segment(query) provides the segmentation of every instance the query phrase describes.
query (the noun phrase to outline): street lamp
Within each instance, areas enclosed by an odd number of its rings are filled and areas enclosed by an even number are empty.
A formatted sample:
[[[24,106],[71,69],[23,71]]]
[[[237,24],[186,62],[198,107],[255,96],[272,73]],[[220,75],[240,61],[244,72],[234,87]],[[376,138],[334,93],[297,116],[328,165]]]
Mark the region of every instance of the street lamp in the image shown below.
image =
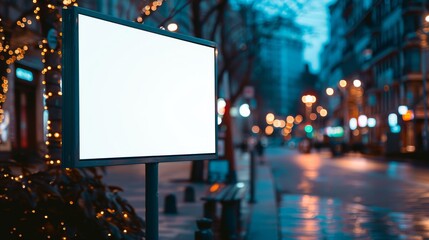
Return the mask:
[[[176,32],[178,29],[178,25],[175,23],[170,23],[169,25],[168,23],[167,29],[172,32]]]
[[[330,87],[329,86],[326,90],[326,93],[328,96],[332,96],[334,93],[334,89]]]
[[[428,130],[429,125],[428,121],[427,96],[427,74],[426,70],[427,58],[427,51],[428,47],[427,42],[428,27],[429,21],[429,15],[425,15],[424,18],[423,27],[421,36],[422,48],[421,47],[422,55],[422,62],[421,60],[422,68],[422,72],[423,94],[422,92],[423,97],[424,123],[422,135],[423,147],[424,151],[428,151],[429,146],[428,139]],[[425,1],[423,1],[423,7],[426,12],[425,5]]]
[[[241,116],[245,118],[249,117],[251,113],[250,106],[246,103],[242,104],[239,108],[239,112]]]
[[[359,79],[355,79],[353,82],[353,85],[358,88],[359,87],[360,87],[362,83],[361,82]]]
[[[302,97],[302,102],[306,104],[306,105],[310,105],[310,106],[314,103],[315,103],[317,99],[316,98],[315,96],[311,95],[305,95],[303,96]]]

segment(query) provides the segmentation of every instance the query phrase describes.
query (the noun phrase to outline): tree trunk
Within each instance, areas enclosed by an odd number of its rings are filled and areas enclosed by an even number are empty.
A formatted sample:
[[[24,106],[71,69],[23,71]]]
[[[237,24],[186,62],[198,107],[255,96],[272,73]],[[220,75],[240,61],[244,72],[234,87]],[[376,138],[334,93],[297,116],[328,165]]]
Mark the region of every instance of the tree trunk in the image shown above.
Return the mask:
[[[231,106],[231,101],[228,99],[226,99],[225,113],[223,117],[223,121],[226,127],[225,138],[225,156],[229,163],[229,170],[227,178],[227,182],[232,183],[236,182],[237,180],[234,149],[233,134],[232,130],[233,128],[233,123],[230,112]]]
[[[7,86],[7,78],[8,74],[7,72],[8,66],[6,63],[6,59],[9,57],[7,53],[2,51],[1,53],[0,51],[0,82],[2,85],[0,93],[0,122],[4,121],[3,120],[3,106],[6,99],[7,87],[6,88],[3,86]]]
[[[42,26],[43,41],[44,63],[44,69],[42,73],[44,73],[45,94],[46,100],[45,109],[48,109],[48,138],[47,142],[48,154],[46,158],[48,165],[58,164],[61,162],[62,144],[62,102],[60,82],[61,80],[61,57],[58,51],[61,47],[61,42],[57,36],[57,42],[55,47],[52,43],[48,44],[47,38],[48,32],[54,29],[60,32],[55,28],[59,25],[58,12],[56,9],[50,9],[46,6],[42,4],[41,7],[41,12],[43,17]]]

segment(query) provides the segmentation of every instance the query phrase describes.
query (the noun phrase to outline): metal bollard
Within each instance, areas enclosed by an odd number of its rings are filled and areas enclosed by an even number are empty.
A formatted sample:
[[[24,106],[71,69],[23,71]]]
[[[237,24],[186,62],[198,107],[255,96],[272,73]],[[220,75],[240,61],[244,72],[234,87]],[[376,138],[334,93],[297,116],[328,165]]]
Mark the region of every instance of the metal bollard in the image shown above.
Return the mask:
[[[250,152],[250,196],[249,203],[253,204],[256,203],[255,195],[255,191],[256,185],[255,187],[256,177],[256,161],[255,152],[256,151],[252,150]]]
[[[195,232],[194,239],[197,240],[214,240],[214,235],[212,229],[212,221],[211,219],[203,218],[196,221],[198,230],[196,231]]]
[[[188,186],[185,188],[184,197],[184,202],[188,202],[190,203],[195,202],[195,191],[193,187],[192,186]]]
[[[177,214],[178,210],[177,212],[176,196],[173,194],[170,194],[166,195],[164,203],[164,213],[167,214]]]
[[[223,202],[222,203],[222,214],[220,222],[220,229],[221,239],[224,240],[238,240],[239,238],[238,228],[240,219],[239,220],[240,214],[239,213],[240,201],[225,201]]]
[[[216,213],[216,202],[214,201],[206,201],[203,206],[203,214],[204,218],[208,218],[212,220],[217,220]]]

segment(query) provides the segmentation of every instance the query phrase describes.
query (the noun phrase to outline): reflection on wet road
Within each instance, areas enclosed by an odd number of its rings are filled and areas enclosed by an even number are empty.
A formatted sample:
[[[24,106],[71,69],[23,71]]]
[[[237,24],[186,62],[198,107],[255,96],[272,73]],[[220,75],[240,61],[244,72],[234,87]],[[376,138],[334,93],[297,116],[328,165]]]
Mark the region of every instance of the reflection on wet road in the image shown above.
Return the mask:
[[[282,239],[425,239],[429,238],[429,218],[425,217],[415,217],[410,214],[395,212],[390,212],[386,209],[374,207],[370,207],[354,203],[345,203],[340,200],[331,198],[325,198],[307,195],[294,195],[286,194],[282,196],[281,205],[279,210]]]
[[[371,160],[359,155],[351,155],[344,157],[332,159],[329,153],[323,153],[299,154],[293,151],[278,148],[268,150],[267,153],[271,163],[281,201],[279,210],[282,239],[429,239],[429,169],[410,165],[405,163]]]

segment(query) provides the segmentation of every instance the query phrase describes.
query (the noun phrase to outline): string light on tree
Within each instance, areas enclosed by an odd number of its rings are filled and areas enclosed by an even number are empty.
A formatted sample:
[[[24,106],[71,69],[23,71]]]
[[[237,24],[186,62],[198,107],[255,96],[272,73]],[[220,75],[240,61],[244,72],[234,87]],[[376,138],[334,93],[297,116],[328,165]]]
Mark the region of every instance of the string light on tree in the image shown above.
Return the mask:
[[[135,19],[139,23],[143,23],[144,19],[146,18],[154,12],[160,7],[162,6],[163,2],[163,0],[154,0],[156,1],[152,1],[148,4],[143,7],[142,8],[140,12],[141,12],[141,15]]]

